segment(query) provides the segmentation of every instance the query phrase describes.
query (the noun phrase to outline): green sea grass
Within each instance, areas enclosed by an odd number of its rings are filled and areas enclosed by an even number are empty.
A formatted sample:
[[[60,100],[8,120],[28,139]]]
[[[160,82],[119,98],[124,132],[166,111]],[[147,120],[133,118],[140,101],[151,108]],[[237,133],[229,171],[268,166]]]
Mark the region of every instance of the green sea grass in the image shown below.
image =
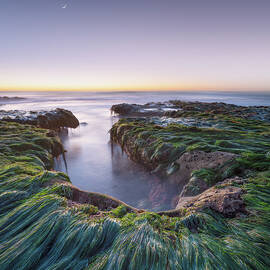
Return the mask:
[[[118,125],[125,136],[132,134],[142,140],[149,140],[149,156],[158,159],[159,155],[154,152],[166,142],[182,149],[172,155],[172,160],[189,148],[213,150],[231,149],[240,154],[237,167],[231,171],[238,169],[253,171],[248,180],[242,187],[245,191],[244,199],[248,214],[234,218],[226,218],[210,210],[194,213],[185,212],[181,217],[171,217],[148,212],[138,213],[128,213],[123,205],[110,211],[103,211],[93,206],[71,202],[71,189],[65,183],[69,183],[69,178],[63,173],[52,171],[53,149],[60,146],[56,137],[47,137],[47,130],[11,123],[0,122],[0,270],[24,270],[28,269],[53,270],[59,269],[128,270],[162,270],[175,269],[183,270],[202,269],[215,270],[226,269],[267,270],[270,266],[270,196],[269,137],[263,134],[269,134],[269,129],[256,127],[257,131],[242,132],[211,130],[194,130],[181,126],[170,126],[162,128],[139,122],[129,122],[121,121]],[[229,141],[230,145],[221,143],[220,140]],[[138,141],[138,146],[144,145],[144,141]],[[253,143],[246,144],[246,139]]]

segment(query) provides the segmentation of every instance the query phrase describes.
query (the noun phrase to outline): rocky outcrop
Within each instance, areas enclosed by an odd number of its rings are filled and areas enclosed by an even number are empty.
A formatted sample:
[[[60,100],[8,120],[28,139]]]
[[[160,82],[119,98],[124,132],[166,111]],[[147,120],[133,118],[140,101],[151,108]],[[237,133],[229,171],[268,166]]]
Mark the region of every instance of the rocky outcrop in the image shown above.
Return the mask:
[[[55,184],[60,185],[64,188],[69,188],[70,192],[69,193],[69,199],[68,203],[70,206],[78,204],[90,204],[96,206],[99,210],[104,211],[108,211],[122,205],[126,207],[127,212],[139,213],[144,211],[131,206],[115,198],[108,195],[95,192],[90,192],[82,190],[81,190],[75,186],[70,183],[69,182],[58,179],[54,179],[47,183],[46,186],[50,186],[55,185]]]
[[[187,184],[187,183],[191,177],[191,173],[196,170],[199,170],[204,168],[209,169],[215,169],[224,170],[226,169],[226,165],[234,161],[237,156],[236,154],[225,152],[215,151],[217,152],[209,152],[209,153],[202,151],[190,151],[192,152],[187,152],[182,155],[176,162],[176,164],[179,164],[179,170],[174,174],[169,179],[177,184]]]
[[[140,108],[140,105],[135,104],[131,104],[123,103],[122,104],[118,104],[114,105],[111,107],[111,111],[117,114],[124,115],[128,115],[130,114],[139,112]]]
[[[113,105],[112,111],[124,116],[111,128],[111,141],[120,144],[123,150],[134,161],[140,163],[150,170],[176,186],[180,194],[177,209],[165,213],[171,216],[181,216],[182,208],[193,211],[208,208],[229,217],[245,211],[241,196],[244,190],[229,183],[230,181],[237,182],[238,178],[232,178],[221,185],[216,183],[230,177],[238,175],[248,175],[247,170],[264,170],[269,167],[265,162],[266,152],[269,151],[265,147],[265,131],[269,129],[270,115],[270,106],[240,106],[222,103],[186,102],[176,100],[162,103],[149,103],[144,105],[128,104]],[[252,120],[261,120],[256,122]]]
[[[176,209],[185,209],[188,211],[200,211],[204,209],[208,208],[217,212],[227,217],[234,217],[238,214],[242,213],[246,213],[245,206],[242,196],[244,192],[242,188],[234,186],[232,186],[232,183],[242,183],[246,180],[236,177],[235,178],[231,178],[224,181],[208,189],[201,194],[197,196],[193,197],[181,197],[177,205]]]
[[[0,120],[11,122],[16,122],[22,124],[29,124],[34,125],[38,127],[50,129],[54,129],[55,130],[63,127],[74,128],[79,127],[79,122],[72,112],[64,109],[57,108],[57,109],[49,111],[30,111],[30,112],[14,110],[12,111],[0,111]]]
[[[162,116],[177,118],[184,116],[186,114],[206,113],[212,115],[226,115],[236,117],[240,117],[244,119],[257,120],[261,120],[265,121],[270,122],[270,106],[240,106],[232,104],[228,104],[220,102],[206,103],[208,102],[190,102],[178,100],[174,100],[170,101],[153,103],[155,102],[148,103],[143,105],[122,103],[111,106],[111,111],[124,116],[139,116],[143,117]]]
[[[175,106],[168,102],[163,102],[165,103],[158,102],[160,103],[148,103],[144,105],[134,104],[129,104],[125,103],[113,105],[111,108],[111,112],[118,114],[122,116],[139,117],[145,117],[162,116],[168,111],[175,111],[177,108]]]
[[[213,115],[228,115],[236,117],[240,117],[244,119],[256,120],[260,120],[270,122],[270,106],[242,106],[220,102],[214,102],[210,103],[206,102],[189,102],[177,100],[169,101],[176,107],[183,109],[180,111],[167,112],[165,116],[176,117],[180,117],[183,113],[188,112],[200,112],[207,113]]]

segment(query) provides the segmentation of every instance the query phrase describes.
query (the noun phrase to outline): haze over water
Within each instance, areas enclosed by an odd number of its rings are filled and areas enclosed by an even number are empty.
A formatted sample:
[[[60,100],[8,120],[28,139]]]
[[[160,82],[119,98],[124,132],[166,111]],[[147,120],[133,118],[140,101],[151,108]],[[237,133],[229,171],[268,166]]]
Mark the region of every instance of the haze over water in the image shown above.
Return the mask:
[[[54,109],[58,107],[67,109],[72,111],[82,124],[77,128],[62,132],[60,135],[66,150],[67,171],[62,156],[55,160],[55,169],[62,171],[67,172],[71,180],[73,184],[81,189],[108,194],[136,207],[153,210],[167,210],[174,207],[177,196],[180,192],[175,186],[171,186],[151,174],[138,165],[128,159],[119,146],[111,146],[108,132],[113,124],[118,118],[110,114],[110,107],[114,104],[126,102],[129,103],[139,103],[141,104],[153,101],[165,101],[175,99],[194,101],[217,102],[222,102],[231,103],[239,105],[270,105],[270,93],[250,93],[196,92],[106,92],[101,93],[85,92],[41,92],[37,93],[29,92],[0,92],[0,96],[17,96],[26,97],[27,99],[13,103],[2,105],[0,109],[9,110],[13,109],[26,110]]]

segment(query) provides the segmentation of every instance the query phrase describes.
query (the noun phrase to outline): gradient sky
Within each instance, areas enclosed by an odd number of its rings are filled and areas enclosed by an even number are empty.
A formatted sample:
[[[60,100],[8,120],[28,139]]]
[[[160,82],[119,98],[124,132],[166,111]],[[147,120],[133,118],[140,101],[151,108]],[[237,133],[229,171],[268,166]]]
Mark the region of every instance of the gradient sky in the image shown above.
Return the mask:
[[[270,90],[270,0],[129,0],[0,0],[0,89],[5,90],[161,90]]]

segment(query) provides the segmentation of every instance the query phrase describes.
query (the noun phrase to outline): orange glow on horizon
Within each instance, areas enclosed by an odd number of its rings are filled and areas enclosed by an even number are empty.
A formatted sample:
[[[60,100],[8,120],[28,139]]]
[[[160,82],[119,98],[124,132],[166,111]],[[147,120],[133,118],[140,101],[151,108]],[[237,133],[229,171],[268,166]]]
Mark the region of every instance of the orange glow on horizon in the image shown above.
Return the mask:
[[[0,91],[60,91],[96,92],[125,91],[256,91],[263,91],[270,92],[270,88],[260,87],[238,87],[230,86],[206,85],[200,84],[196,85],[188,84],[178,85],[162,84],[157,85],[152,85],[138,86],[124,85],[114,86],[116,85],[108,86],[74,86],[64,86],[42,85],[44,86],[36,85],[10,85],[0,86]]]

